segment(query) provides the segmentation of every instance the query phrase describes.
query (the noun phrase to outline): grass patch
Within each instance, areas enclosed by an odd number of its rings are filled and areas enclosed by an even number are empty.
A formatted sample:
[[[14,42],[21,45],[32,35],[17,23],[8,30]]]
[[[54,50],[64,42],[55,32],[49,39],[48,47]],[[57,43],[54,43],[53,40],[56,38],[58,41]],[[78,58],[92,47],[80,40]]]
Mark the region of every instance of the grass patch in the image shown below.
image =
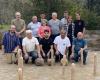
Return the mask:
[[[0,31],[7,31],[10,27],[10,25],[6,24],[0,24]]]

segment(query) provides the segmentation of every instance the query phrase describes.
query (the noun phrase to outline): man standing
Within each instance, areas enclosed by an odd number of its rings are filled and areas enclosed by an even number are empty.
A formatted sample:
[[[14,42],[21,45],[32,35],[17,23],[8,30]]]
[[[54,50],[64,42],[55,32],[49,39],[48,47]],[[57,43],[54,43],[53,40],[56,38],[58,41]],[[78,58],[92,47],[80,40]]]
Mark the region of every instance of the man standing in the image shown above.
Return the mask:
[[[84,35],[85,29],[85,24],[83,20],[81,20],[81,18],[80,13],[76,13],[76,20],[74,21],[75,27],[74,36],[77,37],[77,33],[80,32],[82,32]]]
[[[61,21],[57,19],[57,14],[58,13],[54,12],[52,14],[52,18],[53,19],[49,20],[48,24],[51,28],[51,38],[54,40],[56,36],[60,35],[59,34],[60,22]]]
[[[26,25],[24,20],[22,19],[21,18],[21,13],[20,12],[16,12],[15,15],[16,19],[13,19],[11,22],[11,24],[16,26],[16,34],[19,38],[20,42],[20,47],[22,50],[22,44],[21,46],[22,42],[22,38],[23,39],[25,35],[24,32],[25,34]]]
[[[68,22],[68,12],[66,11],[64,11],[64,18],[61,19],[61,25],[64,26],[65,30],[67,28]]]
[[[49,30],[44,30],[44,37],[45,38],[41,39],[40,43],[40,47],[43,58],[46,60],[49,58],[51,58],[51,52],[53,49],[53,42],[51,38],[50,39],[50,34]]]
[[[40,52],[39,42],[38,42],[37,38],[36,38],[32,36],[32,31],[30,30],[26,30],[26,36],[23,40],[22,44],[24,53],[25,53],[25,55],[24,60],[25,58],[25,63],[28,63],[29,57],[32,57],[32,62],[33,64],[35,60],[39,57],[41,57]]]
[[[32,23],[31,21],[28,25],[28,29],[32,30],[32,35],[38,39],[39,39],[38,32],[38,30],[41,25],[41,23],[39,21],[38,23],[37,16],[33,16],[32,19]]]
[[[73,45],[72,45],[72,57],[74,58],[75,62],[78,62],[79,61],[79,59],[81,57],[81,54],[83,55],[83,64],[85,65],[86,64],[86,57],[87,57],[87,43],[86,43],[86,40],[83,39],[83,33],[82,32],[78,32],[77,37],[73,42]],[[83,53],[83,54],[82,53]]]
[[[17,52],[17,48],[18,49],[20,44],[18,36],[17,37],[15,31],[16,33],[16,29],[15,25],[11,25],[10,30],[4,34],[3,39],[2,47],[2,51],[3,51],[6,57],[7,61],[7,63],[11,63],[9,64],[14,63],[16,62],[15,55],[14,53]]]
[[[45,13],[41,13],[43,14],[40,14],[40,19],[41,17],[40,22],[41,22],[45,20],[47,23],[48,21],[46,18],[46,17]]]
[[[70,41],[71,45],[69,48],[68,59],[69,60],[70,60],[70,56],[72,52],[72,43],[74,39],[74,30],[75,26],[72,20],[72,16],[69,16],[68,19],[68,24],[67,35]]]
[[[60,35],[55,38],[54,43],[54,47],[56,51],[55,53],[56,57],[56,62],[57,62],[62,59],[64,55],[67,55],[67,48],[69,48],[71,46],[69,38],[66,36],[66,31],[62,28],[60,31]]]

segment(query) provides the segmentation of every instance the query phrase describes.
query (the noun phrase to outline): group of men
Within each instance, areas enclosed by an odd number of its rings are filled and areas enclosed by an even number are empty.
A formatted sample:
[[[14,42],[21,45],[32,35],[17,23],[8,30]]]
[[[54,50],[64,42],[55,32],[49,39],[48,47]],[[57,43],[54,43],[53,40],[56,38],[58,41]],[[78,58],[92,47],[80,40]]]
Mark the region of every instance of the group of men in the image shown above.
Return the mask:
[[[9,31],[4,33],[3,39],[2,42],[2,50],[6,57],[8,63],[16,63],[17,61],[16,57],[16,53],[19,48],[22,49],[23,56],[25,63],[28,63],[31,56],[32,63],[35,63],[36,59],[41,58],[45,61],[46,61],[51,58],[53,52],[54,59],[55,57],[55,62],[60,62],[64,55],[66,55],[66,59],[69,61],[74,60],[72,61],[77,62],[79,61],[81,57],[81,53],[83,52],[83,62],[84,66],[86,64],[87,50],[87,44],[84,38],[85,26],[85,24],[83,20],[81,20],[80,13],[75,13],[76,17],[76,20],[73,21],[72,18],[73,17],[69,15],[67,11],[64,11],[64,16],[60,21],[57,17],[57,13],[55,12],[52,13],[52,19],[48,21],[45,14],[41,14],[40,17],[41,17],[40,21],[38,21],[37,16],[33,16],[32,19],[32,20],[27,26],[22,18],[21,20],[21,13],[16,11],[15,16],[17,18],[11,21],[11,25]]]

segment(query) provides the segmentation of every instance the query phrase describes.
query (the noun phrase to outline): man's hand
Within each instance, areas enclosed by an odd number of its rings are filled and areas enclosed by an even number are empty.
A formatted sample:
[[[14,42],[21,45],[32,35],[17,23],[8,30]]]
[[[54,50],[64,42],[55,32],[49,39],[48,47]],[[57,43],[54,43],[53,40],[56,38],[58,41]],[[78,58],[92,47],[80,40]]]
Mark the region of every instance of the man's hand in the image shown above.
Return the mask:
[[[28,54],[26,52],[25,54],[25,58],[28,58]]]
[[[43,57],[47,56],[45,54],[45,53],[43,53]]]
[[[83,51],[83,48],[81,48],[79,52],[80,55]]]
[[[17,53],[18,49],[19,48],[15,48],[13,51],[13,52]]]
[[[57,52],[54,54],[58,55],[59,53],[59,51],[55,51]]]
[[[42,58],[42,57],[40,53],[38,53],[38,57],[41,58]]]
[[[71,58],[73,58],[74,57],[74,53],[72,53],[70,57]]]
[[[20,36],[20,32],[16,32],[16,35],[19,36]]]
[[[50,52],[48,52],[47,55],[48,58],[50,53]]]

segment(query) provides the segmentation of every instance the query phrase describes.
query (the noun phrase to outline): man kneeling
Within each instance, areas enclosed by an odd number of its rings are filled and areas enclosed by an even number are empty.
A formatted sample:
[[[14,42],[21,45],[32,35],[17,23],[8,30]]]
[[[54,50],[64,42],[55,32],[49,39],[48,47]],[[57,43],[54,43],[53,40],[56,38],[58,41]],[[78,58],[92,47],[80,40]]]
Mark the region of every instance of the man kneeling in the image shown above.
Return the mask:
[[[87,45],[86,40],[83,39],[83,34],[84,33],[80,32],[77,34],[77,38],[75,39],[74,39],[72,47],[72,56],[75,62],[78,62],[80,60],[81,56],[81,53],[83,55],[82,59],[83,57],[83,64],[85,65],[86,64],[87,50]]]
[[[47,30],[45,30],[44,33],[44,38],[40,40],[40,47],[42,55],[42,56],[46,62],[49,58],[50,60],[53,55],[53,53],[51,53],[53,50],[53,41],[50,37],[50,32]],[[51,54],[52,54],[52,55],[51,56]]]
[[[32,62],[33,64],[35,60],[39,57],[41,57],[40,52],[39,44],[38,40],[34,37],[32,37],[32,31],[30,30],[26,30],[26,36],[23,40],[22,44],[24,53],[25,53],[24,60],[25,58],[25,63],[29,63],[28,62],[30,56],[32,58]]]

